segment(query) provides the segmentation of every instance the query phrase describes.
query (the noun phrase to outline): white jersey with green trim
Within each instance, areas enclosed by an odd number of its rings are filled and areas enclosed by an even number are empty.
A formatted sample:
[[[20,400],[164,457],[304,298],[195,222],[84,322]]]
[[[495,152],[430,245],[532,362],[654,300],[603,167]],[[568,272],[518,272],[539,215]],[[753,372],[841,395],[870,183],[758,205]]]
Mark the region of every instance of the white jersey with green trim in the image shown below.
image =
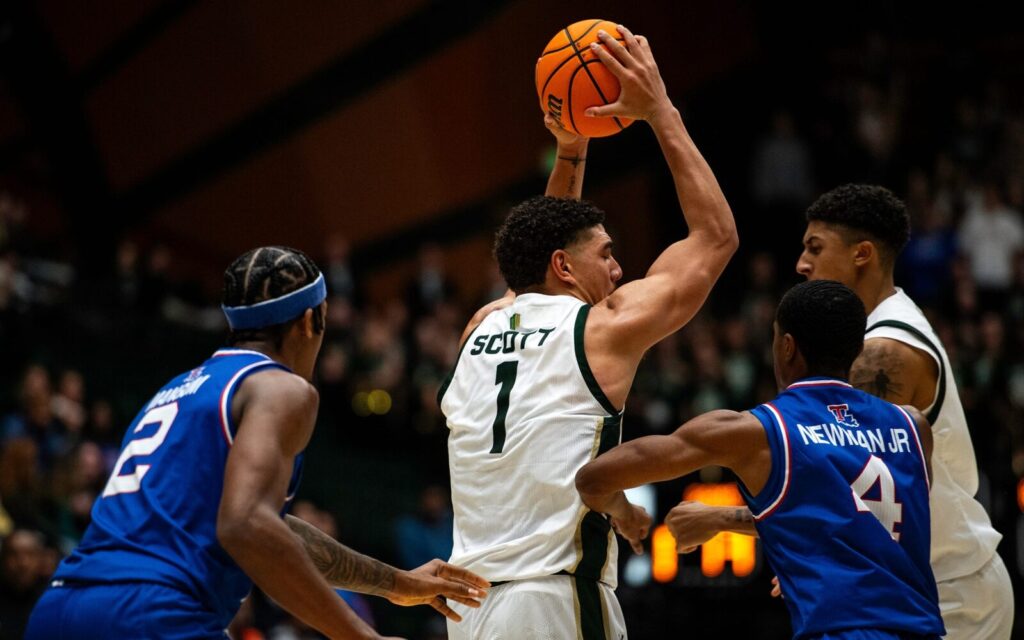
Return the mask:
[[[575,487],[575,474],[585,463],[620,442],[621,412],[613,407],[594,380],[583,349],[583,330],[591,307],[575,297],[538,294],[520,294],[509,307],[490,313],[466,340],[451,374],[437,395],[450,430],[448,445],[454,517],[454,546],[451,561],[496,583],[566,573],[597,580],[615,588],[617,580],[617,542],[606,517],[586,508]]]
[[[978,490],[979,480],[975,456],[966,419],[948,357],[940,341],[923,313],[901,289],[897,288],[896,293],[885,299],[868,317],[865,339],[886,338],[904,343],[929,355],[936,361],[940,373],[936,391],[936,401],[923,412],[932,424],[933,441],[931,495],[931,565],[937,581],[942,582],[974,573],[986,565],[995,553],[1002,536],[992,526],[988,514],[974,497]]]

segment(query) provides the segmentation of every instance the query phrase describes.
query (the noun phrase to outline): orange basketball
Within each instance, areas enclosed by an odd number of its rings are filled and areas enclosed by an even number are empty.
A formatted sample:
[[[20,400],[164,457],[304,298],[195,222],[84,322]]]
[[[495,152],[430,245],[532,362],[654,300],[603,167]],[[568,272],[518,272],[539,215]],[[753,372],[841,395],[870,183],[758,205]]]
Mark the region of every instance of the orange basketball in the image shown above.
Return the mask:
[[[622,42],[623,38],[616,28],[616,24],[605,20],[593,19],[577,22],[560,31],[548,43],[536,65],[535,80],[542,111],[550,115],[566,129],[585,137],[605,137],[617,133],[632,123],[632,119],[617,117],[587,117],[583,113],[587,108],[612,103],[618,98],[620,87],[618,80],[605,66],[591,49],[590,44],[599,41],[597,34],[600,29]]]

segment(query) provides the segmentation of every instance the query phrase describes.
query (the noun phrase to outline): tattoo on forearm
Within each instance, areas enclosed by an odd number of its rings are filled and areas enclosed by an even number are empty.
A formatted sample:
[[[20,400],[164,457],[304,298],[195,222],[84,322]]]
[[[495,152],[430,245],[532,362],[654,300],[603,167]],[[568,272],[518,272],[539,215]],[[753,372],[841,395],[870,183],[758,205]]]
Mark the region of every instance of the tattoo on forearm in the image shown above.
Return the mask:
[[[574,169],[578,169],[580,164],[584,163],[587,159],[577,154],[572,156],[558,156],[558,159],[566,161],[573,165]]]
[[[882,399],[891,400],[902,392],[904,385],[898,381],[903,367],[902,363],[897,355],[883,348],[865,346],[864,350],[855,362],[851,372],[851,383],[859,389]]]
[[[373,595],[387,595],[393,591],[395,584],[395,568],[359,553],[343,545],[310,524],[289,515],[286,520],[292,531],[300,538],[308,555],[325,579],[333,586]]]
[[[740,523],[753,523],[753,518],[752,513],[749,509],[743,508],[739,508],[732,511],[729,518],[731,522]]]

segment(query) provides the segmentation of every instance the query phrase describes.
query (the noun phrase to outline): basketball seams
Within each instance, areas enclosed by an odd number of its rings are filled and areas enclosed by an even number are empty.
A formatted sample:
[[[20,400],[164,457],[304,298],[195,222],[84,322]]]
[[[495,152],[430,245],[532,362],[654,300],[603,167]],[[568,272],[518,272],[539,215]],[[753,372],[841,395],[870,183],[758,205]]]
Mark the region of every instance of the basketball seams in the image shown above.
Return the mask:
[[[600,19],[596,19],[577,39],[572,37],[567,28],[562,30],[568,35],[568,43],[557,48],[542,52],[541,57],[566,49],[572,46],[573,43],[581,40],[589,34],[593,29],[604,21]]]
[[[567,63],[578,56],[574,53],[569,53],[548,75],[539,91],[539,96],[543,104],[546,91],[548,86],[553,78],[565,65]],[[542,55],[542,58],[550,54],[557,52],[558,50],[552,50],[552,51]],[[624,43],[624,39],[616,38],[617,41]],[[563,47],[559,50],[573,46],[571,44]]]
[[[594,87],[605,104],[609,104],[608,100],[596,79],[587,67],[587,62],[583,57],[575,42],[570,38],[570,43],[576,55],[579,59],[581,66],[591,81]],[[576,128],[572,115],[571,102],[571,95],[572,79],[570,79],[568,95],[570,118],[573,122],[573,127]],[[613,116],[613,119],[621,131],[624,128],[618,118]],[[563,30],[569,35],[568,29]],[[574,72],[573,79],[576,75]],[[598,58],[597,62],[601,62]]]

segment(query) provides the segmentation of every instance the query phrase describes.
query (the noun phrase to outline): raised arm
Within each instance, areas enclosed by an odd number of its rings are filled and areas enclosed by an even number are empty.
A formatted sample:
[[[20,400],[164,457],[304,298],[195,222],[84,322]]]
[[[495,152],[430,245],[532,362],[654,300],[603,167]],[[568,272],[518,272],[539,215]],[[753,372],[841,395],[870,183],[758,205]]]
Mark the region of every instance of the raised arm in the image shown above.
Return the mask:
[[[599,35],[605,46],[595,46],[594,50],[611,72],[621,81],[620,97],[615,103],[587,110],[594,116],[626,116],[647,121],[655,134],[671,171],[680,205],[689,230],[688,237],[669,246],[655,261],[644,278],[623,286],[594,310],[597,315],[603,305],[611,315],[606,325],[614,337],[608,343],[626,354],[637,358],[654,343],[683,326],[699,309],[738,246],[738,238],[732,212],[710,168],[688,134],[678,111],[669,99],[648,42],[619,27],[625,39],[625,47],[607,34]]]
[[[548,181],[545,195],[554,197],[571,198],[577,200],[581,198],[589,138],[575,135],[561,127],[558,122],[546,114],[543,119],[545,125],[555,138],[557,142],[557,150],[553,168]]]
[[[738,474],[749,489],[755,493],[761,490],[771,469],[771,459],[766,436],[760,423],[752,414],[721,410],[701,415],[686,423],[670,435],[642,437],[618,446],[587,464],[576,475],[576,485],[584,503],[592,509],[615,517],[622,514],[622,491],[643,484],[673,479],[710,465],[726,466]]]

